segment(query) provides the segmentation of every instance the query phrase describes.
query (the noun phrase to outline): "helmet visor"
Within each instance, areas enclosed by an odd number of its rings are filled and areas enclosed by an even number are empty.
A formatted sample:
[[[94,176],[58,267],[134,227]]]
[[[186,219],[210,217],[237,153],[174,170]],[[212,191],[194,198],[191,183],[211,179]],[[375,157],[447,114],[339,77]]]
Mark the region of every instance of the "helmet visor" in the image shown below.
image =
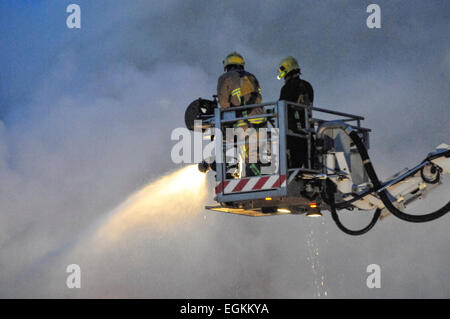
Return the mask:
[[[278,74],[277,79],[280,80],[286,76],[286,70],[284,66],[280,66],[280,68],[278,70]]]

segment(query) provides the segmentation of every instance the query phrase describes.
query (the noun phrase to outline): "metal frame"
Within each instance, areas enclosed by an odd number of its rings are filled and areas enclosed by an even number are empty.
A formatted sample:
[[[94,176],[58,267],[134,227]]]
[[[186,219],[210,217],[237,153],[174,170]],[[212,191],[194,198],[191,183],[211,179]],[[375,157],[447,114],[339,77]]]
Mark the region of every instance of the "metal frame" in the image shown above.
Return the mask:
[[[363,139],[368,147],[368,134],[371,130],[367,128],[361,127],[361,122],[365,118],[361,116],[295,103],[284,101],[280,101],[272,102],[228,108],[215,108],[214,117],[210,119],[210,123],[223,133],[224,131],[224,126],[230,127],[231,124],[240,120],[246,120],[254,118],[275,118],[275,125],[279,130],[279,139],[278,148],[279,162],[277,175],[286,175],[287,179],[290,171],[297,170],[301,172],[314,173],[321,173],[321,170],[315,170],[311,167],[312,137],[316,132],[316,125],[319,126],[323,123],[329,121],[312,117],[314,111],[334,115],[342,117],[341,121],[348,122],[356,121],[355,125],[350,125],[363,135]],[[307,167],[303,168],[287,168],[287,157],[286,153],[287,139],[288,135],[307,139],[308,158]],[[285,187],[280,187],[275,189],[238,193],[226,194],[222,193],[216,194],[215,200],[219,202],[231,202],[260,199],[267,197],[282,197],[288,195],[288,182]],[[226,181],[225,162],[225,148],[223,134],[216,135],[216,182],[219,183]],[[305,120],[304,135],[291,132],[287,130],[288,117],[288,107],[292,107],[304,112],[306,121]],[[268,107],[273,108],[273,113],[268,113],[245,117],[236,117],[236,111]]]
[[[279,128],[278,158],[279,160],[278,171],[275,175],[279,175],[286,174],[287,165],[286,156],[286,135],[281,132],[285,132],[285,123],[287,116],[286,108],[283,100],[282,103],[276,102],[251,105],[223,109],[218,107],[215,111],[214,118],[215,128],[219,130],[223,133],[224,124],[229,124],[234,123],[240,120],[245,120],[255,118],[275,118],[276,123],[275,127]],[[267,197],[279,197],[287,195],[286,187],[280,187],[275,189],[256,191],[245,193],[240,193],[226,194],[222,193],[216,194],[216,201],[221,202],[226,202],[247,200],[260,199]],[[222,183],[226,180],[225,175],[225,146],[223,142],[223,134],[216,138],[216,150],[217,154],[216,169],[216,182]],[[252,109],[266,106],[272,106],[274,111],[273,113],[262,114],[245,117],[233,117],[230,119],[224,119],[224,113],[228,113],[235,114],[235,111]]]

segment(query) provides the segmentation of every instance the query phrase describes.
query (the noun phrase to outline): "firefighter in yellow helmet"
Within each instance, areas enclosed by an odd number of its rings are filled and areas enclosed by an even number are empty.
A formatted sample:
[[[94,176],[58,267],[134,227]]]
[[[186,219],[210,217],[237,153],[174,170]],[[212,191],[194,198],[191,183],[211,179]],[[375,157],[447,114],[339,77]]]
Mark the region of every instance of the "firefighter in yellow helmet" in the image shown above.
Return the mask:
[[[262,102],[261,91],[258,81],[255,76],[244,69],[245,62],[242,56],[236,52],[232,52],[227,56],[223,62],[225,73],[219,77],[217,88],[219,103],[222,108],[226,108],[234,106],[257,104]]]
[[[227,55],[223,63],[225,73],[220,76],[218,80],[217,90],[218,100],[221,108],[227,108],[262,103],[261,90],[257,78],[252,74],[248,72],[244,69],[245,62],[242,56],[238,52],[233,52]],[[258,127],[264,125],[266,118],[252,118],[254,119],[242,120],[236,123],[235,128],[241,128],[245,131],[250,127]],[[255,108],[248,110],[237,111],[236,117],[243,117],[252,116],[263,113],[263,108]],[[250,147],[246,145],[245,150],[241,148],[241,155],[245,156],[247,163],[249,158],[254,159],[257,155],[257,147]],[[250,168],[247,175],[259,175],[260,171],[256,163],[251,163],[247,166]],[[255,136],[250,136],[250,138],[255,138]]]
[[[300,104],[312,105],[314,98],[314,91],[310,83],[300,78],[301,70],[297,61],[294,57],[288,56],[280,62],[278,69],[278,75],[277,77],[279,80],[284,79],[284,85],[281,90],[279,99]],[[292,168],[298,168],[304,166],[307,162],[307,143],[305,139],[300,139],[293,136],[288,136],[287,139],[288,161],[288,166]],[[305,128],[305,121],[306,121],[304,112],[300,112],[290,108],[288,110],[288,129],[296,133],[303,128]]]

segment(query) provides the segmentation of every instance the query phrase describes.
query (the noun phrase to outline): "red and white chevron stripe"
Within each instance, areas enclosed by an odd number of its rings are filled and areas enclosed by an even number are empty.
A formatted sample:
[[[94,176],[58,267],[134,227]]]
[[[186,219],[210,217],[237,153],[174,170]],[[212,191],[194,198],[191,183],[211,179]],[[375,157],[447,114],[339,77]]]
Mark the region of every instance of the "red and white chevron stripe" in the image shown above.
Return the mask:
[[[245,192],[284,187],[286,187],[286,175],[268,175],[270,176],[254,177],[246,178],[231,180],[227,180],[223,182],[217,182],[215,190],[215,194],[223,193],[225,194],[241,192]]]

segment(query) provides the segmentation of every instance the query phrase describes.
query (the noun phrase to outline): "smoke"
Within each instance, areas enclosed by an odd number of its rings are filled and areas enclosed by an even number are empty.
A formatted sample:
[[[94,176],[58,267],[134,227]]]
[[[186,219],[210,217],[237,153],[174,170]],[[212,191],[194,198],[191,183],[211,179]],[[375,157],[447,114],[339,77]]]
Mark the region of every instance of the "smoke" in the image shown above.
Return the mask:
[[[126,255],[125,260],[130,261],[129,256],[135,254],[134,247],[140,241],[151,243],[150,248],[154,257],[155,251],[153,247],[156,243],[166,245],[160,237],[171,236],[182,229],[190,228],[189,223],[202,212],[208,193],[206,185],[206,175],[198,171],[196,165],[190,165],[160,178],[150,183],[130,196],[110,212],[92,222],[91,226],[70,242],[64,244],[35,262],[27,272],[26,276],[30,279],[45,268],[54,269],[57,281],[54,276],[45,279],[46,292],[53,296],[64,295],[65,289],[61,290],[62,286],[58,281],[64,279],[58,274],[58,268],[76,262],[81,264],[88,275],[86,282],[94,284],[90,291],[90,295],[94,296],[127,297],[130,293],[123,293],[122,289],[105,290],[105,285],[100,288],[94,286],[99,279],[114,268],[117,272],[112,277],[117,278],[119,272],[126,276],[123,272],[124,268],[115,269],[117,263],[106,265],[111,258]],[[92,273],[97,275],[91,280]],[[38,284],[43,284],[41,279]],[[48,296],[44,294],[40,296]]]
[[[174,113],[183,114],[186,103],[185,96],[201,96],[203,88],[208,86],[202,72],[183,65],[161,65],[152,73],[144,73],[130,66],[116,66],[98,79],[73,92],[59,87],[65,81],[78,75],[79,61],[74,55],[68,54],[55,63],[55,70],[39,87],[28,110],[17,120],[2,126],[0,137],[2,144],[0,200],[1,205],[0,224],[1,253],[0,294],[8,296],[14,291],[23,289],[23,274],[29,272],[29,267],[42,260],[42,256],[51,255],[67,242],[71,242],[102,215],[109,211],[135,190],[139,189],[165,172],[174,168],[170,160],[170,134],[172,129],[183,125],[182,117],[173,117]],[[158,123],[170,123],[164,127]]]
[[[448,26],[449,1],[393,3],[389,1],[377,1],[382,10],[382,30],[366,29],[366,5],[347,1],[245,1],[207,1],[121,2],[80,0],[83,21],[81,30],[68,30],[65,26],[67,0],[49,4],[0,3],[1,38],[0,109],[0,297],[179,297],[294,298],[323,296],[326,290],[328,297],[448,297],[448,217],[426,225],[407,224],[390,217],[382,221],[367,235],[354,239],[339,232],[326,213],[321,221],[292,216],[254,219],[203,211],[200,200],[205,194],[177,182],[190,197],[158,195],[158,201],[134,201],[156,189],[152,182],[177,167],[170,161],[170,131],[183,125],[183,110],[193,99],[213,94],[224,56],[235,49],[246,57],[246,68],[259,78],[265,101],[277,100],[281,83],[275,79],[277,63],[286,55],[298,56],[304,78],[313,84],[316,95],[315,105],[365,115],[364,125],[372,128],[370,153],[381,178],[386,177],[406,166],[414,166],[440,142],[449,143],[448,102],[449,44],[445,31]],[[373,262],[382,266],[382,289],[370,290],[365,287],[366,267]],[[78,263],[82,270],[82,290],[69,290],[65,285],[67,264]],[[448,199],[448,185],[411,209],[430,210]],[[364,224],[371,216],[342,212],[344,222],[352,228]]]

